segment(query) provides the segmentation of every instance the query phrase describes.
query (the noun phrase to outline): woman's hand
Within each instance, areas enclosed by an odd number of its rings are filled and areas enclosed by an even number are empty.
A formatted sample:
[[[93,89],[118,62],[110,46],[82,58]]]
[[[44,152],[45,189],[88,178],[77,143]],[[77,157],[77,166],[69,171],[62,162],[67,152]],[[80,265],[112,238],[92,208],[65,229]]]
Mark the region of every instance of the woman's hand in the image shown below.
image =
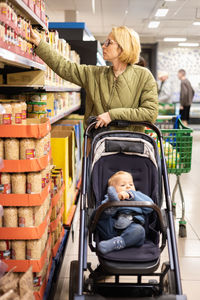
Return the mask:
[[[37,46],[38,46],[41,40],[41,38],[39,34],[36,30],[33,30],[32,26],[30,29],[30,41]]]
[[[107,127],[108,124],[112,121],[110,117],[110,114],[107,112],[102,114],[98,116],[97,117],[97,121],[98,121],[95,127],[97,129],[99,127],[103,127],[103,126]]]

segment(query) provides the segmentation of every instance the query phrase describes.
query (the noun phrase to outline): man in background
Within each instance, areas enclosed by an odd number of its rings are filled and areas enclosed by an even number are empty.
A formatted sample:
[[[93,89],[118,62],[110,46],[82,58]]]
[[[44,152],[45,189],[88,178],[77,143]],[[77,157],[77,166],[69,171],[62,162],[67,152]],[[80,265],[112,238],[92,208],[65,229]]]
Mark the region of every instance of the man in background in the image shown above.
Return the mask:
[[[159,81],[158,86],[158,98],[160,103],[171,103],[171,88],[170,83],[168,79],[168,73],[165,71],[161,71],[160,73],[159,71],[158,77]]]
[[[182,123],[186,126],[188,126],[189,117],[190,111],[190,109],[194,95],[195,92],[194,91],[189,80],[186,77],[186,72],[184,69],[180,69],[178,72],[178,76],[179,80],[181,80],[180,100],[180,112]]]

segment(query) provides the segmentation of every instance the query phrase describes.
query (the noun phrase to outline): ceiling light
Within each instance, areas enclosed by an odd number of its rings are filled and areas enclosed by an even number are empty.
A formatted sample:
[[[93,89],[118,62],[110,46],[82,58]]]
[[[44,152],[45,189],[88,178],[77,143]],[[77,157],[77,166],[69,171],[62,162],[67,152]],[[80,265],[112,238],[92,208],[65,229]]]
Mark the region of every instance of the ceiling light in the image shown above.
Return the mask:
[[[168,8],[159,8],[161,9],[157,9],[155,16],[158,17],[165,17],[167,14],[169,10]]]
[[[179,43],[178,46],[187,47],[198,47],[199,45],[199,43],[191,43],[187,42],[189,43]]]
[[[149,21],[148,28],[157,28],[160,24],[160,22],[158,21],[151,21],[150,23]]]
[[[200,22],[198,21],[194,22],[193,21],[193,25],[198,26],[200,26]]]
[[[184,42],[188,39],[184,38],[171,38],[167,37],[163,39],[163,41],[168,42]]]
[[[177,0],[163,0],[166,2],[175,2]]]

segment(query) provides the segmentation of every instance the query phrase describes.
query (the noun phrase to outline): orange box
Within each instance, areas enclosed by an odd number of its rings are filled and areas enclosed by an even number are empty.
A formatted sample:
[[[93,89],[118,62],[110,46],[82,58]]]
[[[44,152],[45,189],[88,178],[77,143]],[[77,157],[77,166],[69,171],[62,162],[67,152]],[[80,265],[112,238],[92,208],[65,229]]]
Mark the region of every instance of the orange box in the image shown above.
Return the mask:
[[[36,119],[34,119],[30,118],[25,120],[26,124],[12,125],[0,125],[0,137],[7,137],[11,138],[12,137],[19,138],[23,138],[27,137],[31,138],[41,138],[45,136],[50,132],[51,128],[50,122],[48,118]]]
[[[49,193],[50,189],[50,182],[49,182],[42,191],[41,194],[1,194],[0,201],[0,205],[5,206],[38,206],[42,205],[44,201],[47,197]]]
[[[0,234],[0,240],[25,240],[40,239],[43,235],[47,226],[48,226],[52,210],[52,208],[50,208],[49,211],[44,220],[38,227],[1,227]]]
[[[40,272],[44,266],[47,255],[48,248],[50,247],[51,243],[51,235],[50,233],[49,238],[46,247],[40,260],[2,260],[8,267],[8,271],[14,268],[13,272],[26,272],[32,265],[32,271],[35,272]]]

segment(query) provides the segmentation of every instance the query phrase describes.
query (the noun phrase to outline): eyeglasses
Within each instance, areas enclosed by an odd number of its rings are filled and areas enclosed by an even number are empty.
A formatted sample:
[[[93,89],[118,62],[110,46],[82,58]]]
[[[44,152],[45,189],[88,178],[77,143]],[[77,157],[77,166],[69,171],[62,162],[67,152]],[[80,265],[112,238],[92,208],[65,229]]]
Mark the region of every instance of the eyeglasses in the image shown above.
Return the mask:
[[[102,44],[106,47],[107,47],[111,44],[119,44],[116,42],[112,40],[108,39]]]

